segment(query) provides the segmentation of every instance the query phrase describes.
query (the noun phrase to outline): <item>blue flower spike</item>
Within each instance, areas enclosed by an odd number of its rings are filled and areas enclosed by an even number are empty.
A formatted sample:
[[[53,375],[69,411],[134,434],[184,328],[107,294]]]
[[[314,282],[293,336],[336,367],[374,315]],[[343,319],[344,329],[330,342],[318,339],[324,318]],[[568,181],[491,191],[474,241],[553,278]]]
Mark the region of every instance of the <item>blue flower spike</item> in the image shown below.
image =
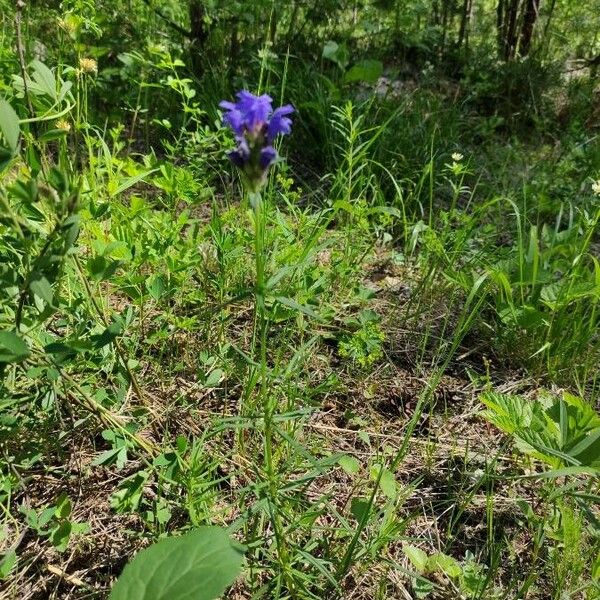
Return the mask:
[[[258,96],[244,90],[236,94],[237,102],[223,101],[218,105],[226,111],[223,117],[223,123],[233,131],[237,145],[228,155],[233,164],[240,169],[244,183],[251,192],[257,192],[262,188],[266,181],[268,170],[278,159],[278,154],[273,145],[274,140],[279,136],[291,133],[292,120],[288,117],[294,112],[294,108],[289,104],[273,110],[272,105],[273,99],[266,94]]]

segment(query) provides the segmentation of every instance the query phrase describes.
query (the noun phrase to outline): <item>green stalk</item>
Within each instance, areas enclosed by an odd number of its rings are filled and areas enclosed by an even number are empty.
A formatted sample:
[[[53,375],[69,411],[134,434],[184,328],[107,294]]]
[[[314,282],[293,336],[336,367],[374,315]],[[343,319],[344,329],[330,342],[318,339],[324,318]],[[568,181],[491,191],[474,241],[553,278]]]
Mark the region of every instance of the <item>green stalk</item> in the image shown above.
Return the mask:
[[[268,324],[265,301],[265,208],[260,192],[250,192],[249,199],[254,211],[255,239],[255,267],[256,271],[255,292],[255,322],[258,330],[259,358],[258,362],[260,366],[259,377],[260,383],[258,401],[262,404],[264,421],[264,448],[266,469],[270,484],[274,474],[272,454],[272,411],[267,396],[267,332]]]
[[[289,556],[282,525],[277,508],[277,482],[273,456],[273,418],[274,406],[268,397],[267,348],[268,317],[266,312],[265,293],[265,265],[266,261],[265,242],[266,207],[260,192],[249,192],[249,200],[254,212],[255,238],[255,267],[256,271],[255,290],[255,323],[258,330],[259,356],[257,361],[259,365],[259,393],[256,404],[262,408],[264,425],[263,435],[264,465],[267,481],[267,493],[278,556],[280,563],[284,580],[292,597],[295,597],[293,579],[289,573]]]

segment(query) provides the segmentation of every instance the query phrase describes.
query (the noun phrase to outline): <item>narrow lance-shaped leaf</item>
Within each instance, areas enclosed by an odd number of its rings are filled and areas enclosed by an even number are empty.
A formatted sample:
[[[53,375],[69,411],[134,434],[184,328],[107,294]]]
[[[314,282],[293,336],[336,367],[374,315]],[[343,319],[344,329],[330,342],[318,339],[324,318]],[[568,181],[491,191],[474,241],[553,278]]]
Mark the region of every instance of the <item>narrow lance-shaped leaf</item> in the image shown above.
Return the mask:
[[[10,150],[15,153],[17,148],[20,131],[19,118],[17,114],[10,104],[5,99],[0,99],[0,130]]]

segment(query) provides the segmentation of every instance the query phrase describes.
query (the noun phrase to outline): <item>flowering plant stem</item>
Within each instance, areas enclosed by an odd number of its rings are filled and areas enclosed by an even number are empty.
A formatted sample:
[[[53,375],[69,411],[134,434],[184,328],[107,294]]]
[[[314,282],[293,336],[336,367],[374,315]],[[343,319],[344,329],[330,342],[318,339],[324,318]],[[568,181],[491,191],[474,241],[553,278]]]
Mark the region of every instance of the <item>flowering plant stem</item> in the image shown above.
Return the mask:
[[[267,480],[267,495],[279,561],[281,566],[283,577],[293,597],[293,581],[289,572],[289,557],[282,524],[277,507],[277,482],[273,454],[273,421],[274,405],[268,394],[267,342],[268,322],[265,299],[266,286],[265,267],[266,260],[265,237],[266,207],[260,192],[251,192],[249,194],[249,200],[254,212],[255,240],[255,267],[256,271],[255,292],[255,340],[258,339],[259,355],[256,361],[259,365],[258,392],[257,404],[262,410],[264,427],[263,431],[264,467]]]

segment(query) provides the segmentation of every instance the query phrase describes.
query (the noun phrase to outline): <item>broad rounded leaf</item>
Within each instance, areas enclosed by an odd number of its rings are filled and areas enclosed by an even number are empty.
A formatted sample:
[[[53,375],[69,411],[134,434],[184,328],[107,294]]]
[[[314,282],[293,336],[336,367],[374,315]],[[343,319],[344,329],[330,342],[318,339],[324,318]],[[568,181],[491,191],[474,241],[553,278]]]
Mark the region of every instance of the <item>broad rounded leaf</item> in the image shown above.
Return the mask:
[[[13,332],[7,331],[0,331],[0,363],[7,363],[20,362],[29,356],[30,352],[28,347],[24,340]]]
[[[163,539],[138,553],[125,568],[112,590],[109,600],[213,600],[221,596],[227,587],[231,585],[240,572],[243,555],[242,547],[233,542],[224,529],[217,527],[201,527],[185,535]]]
[[[381,61],[368,59],[355,64],[347,71],[344,77],[344,82],[347,83],[359,82],[376,83],[383,72],[383,65]]]
[[[330,40],[325,43],[322,54],[323,58],[327,59],[337,64],[341,69],[345,69],[348,63],[348,50],[344,44],[339,45],[335,42]]]

